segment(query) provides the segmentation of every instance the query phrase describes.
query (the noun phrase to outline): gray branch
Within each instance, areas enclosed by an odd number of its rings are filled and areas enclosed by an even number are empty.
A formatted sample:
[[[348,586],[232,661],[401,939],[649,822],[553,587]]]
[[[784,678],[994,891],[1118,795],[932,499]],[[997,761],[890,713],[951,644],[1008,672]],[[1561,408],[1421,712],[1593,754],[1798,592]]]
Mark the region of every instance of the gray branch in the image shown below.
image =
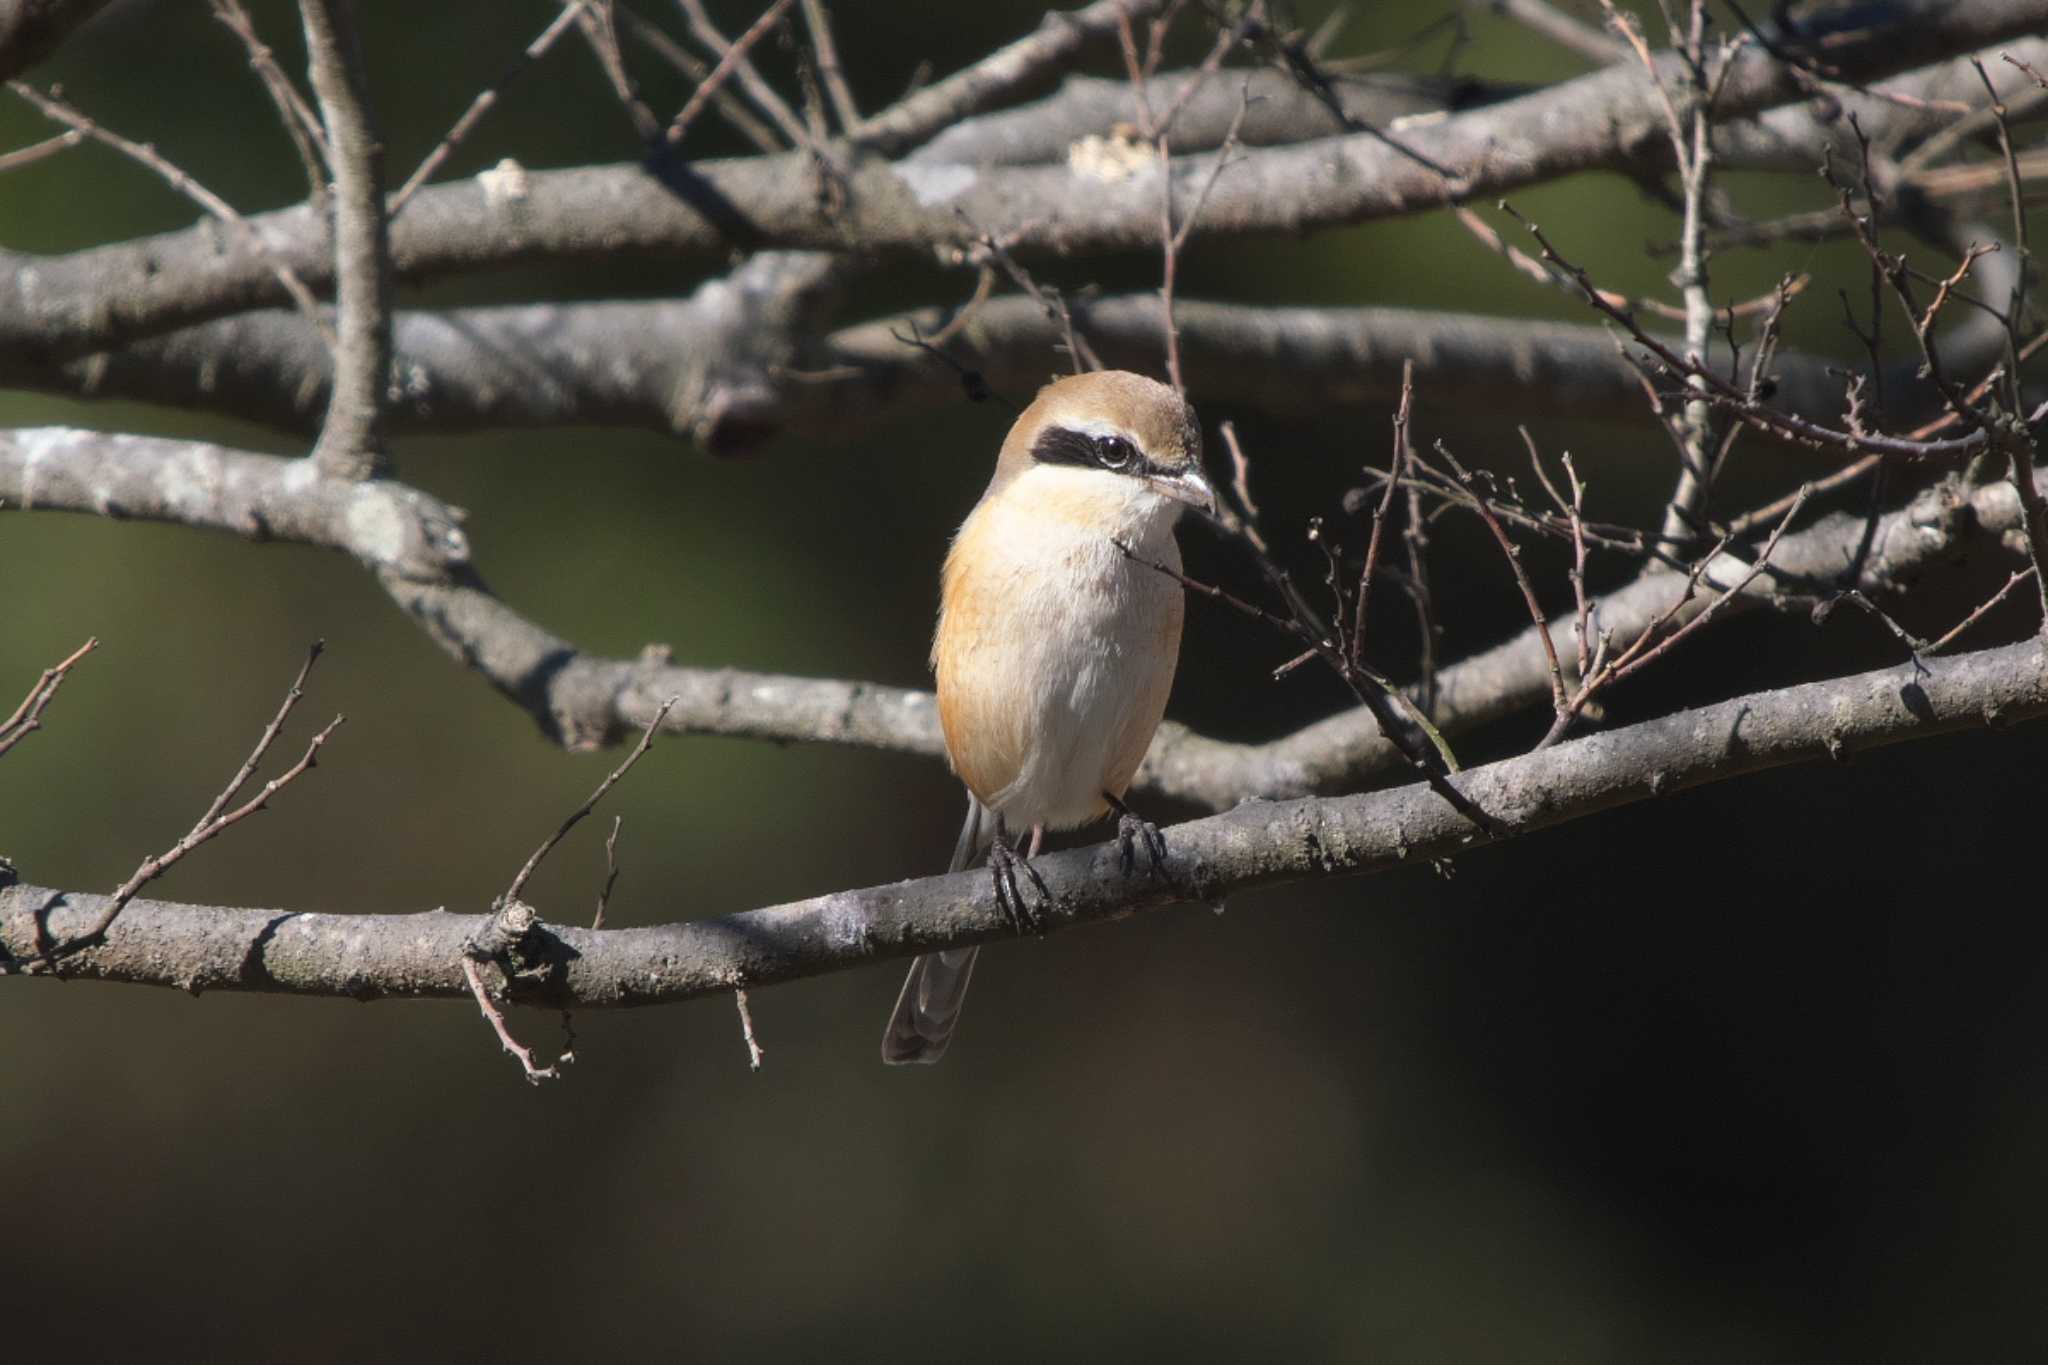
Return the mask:
[[[1209,181],[1215,153],[1179,157],[1121,180],[1058,166],[985,167],[914,160],[854,159],[837,183],[844,196],[821,196],[808,153],[669,166],[665,182],[636,167],[592,167],[508,176],[498,172],[421,192],[393,229],[392,256],[401,278],[414,281],[543,260],[610,259],[636,252],[699,258],[740,248],[962,252],[985,230],[1021,250],[1071,252],[1154,247],[1163,173],[1188,201]],[[1625,64],[1437,122],[1241,152],[1212,188],[1200,219],[1205,236],[1291,233],[1401,215],[1591,170],[1631,168],[1659,155],[1662,110],[1651,78]],[[282,304],[274,266],[281,261],[316,289],[333,286],[321,223],[304,206],[250,219],[266,251],[255,252],[206,226],[52,258],[0,257],[0,353],[78,355],[228,314]],[[2038,31],[2048,20],[2048,0],[1891,0],[1885,25],[1858,11],[1846,27],[1806,35],[1844,79],[1875,79]],[[1808,79],[1752,47],[1734,62],[1715,105],[1720,116],[1737,119],[1803,98]]]
[[[417,490],[386,480],[359,481],[329,476],[302,460],[244,452],[199,442],[58,428],[0,430],[0,502],[8,510],[61,510],[121,519],[154,520],[228,532],[253,540],[282,540],[342,550],[371,567],[412,578],[436,578],[466,566],[469,548],[460,512]]]
[[[817,311],[803,291],[825,288],[837,256],[767,252],[684,300],[525,305],[400,314],[388,419],[395,431],[445,434],[502,427],[629,426],[686,436],[711,454],[741,453],[779,436],[843,440],[876,421],[960,403],[958,372],[903,340],[934,334],[951,315],[931,308],[846,328],[804,348],[801,332]],[[1328,417],[1394,401],[1404,359],[1416,360],[1420,405],[1482,403],[1527,416],[1638,418],[1645,409],[1639,376],[1602,328],[1401,309],[1264,307],[1183,300],[1176,305],[1184,369],[1196,400],[1213,412]],[[10,385],[75,397],[118,398],[223,413],[300,433],[318,429],[332,377],[331,354],[316,330],[297,312],[263,311],[199,326],[88,358],[0,366]],[[945,348],[958,364],[977,371],[999,392],[1026,396],[1047,378],[1062,333],[1035,302],[1015,295],[987,302]],[[1080,327],[1108,365],[1157,373],[1165,363],[1157,298],[1147,293],[1074,303]],[[1828,425],[1840,421],[1844,387],[1825,359],[1789,353],[1777,358],[1773,406]],[[1886,383],[1904,420],[1912,394],[1933,395],[1905,366]],[[1957,350],[1953,363],[1967,373],[1975,359]]]
[[[667,697],[682,697],[662,723],[668,732],[845,744],[934,757],[943,752],[931,693],[848,680],[807,678],[677,665],[659,644],[631,661],[590,656],[495,599],[469,566],[458,513],[401,484],[324,479],[299,462],[177,441],[42,428],[0,437],[0,499],[14,506],[149,518],[342,549],[376,570],[392,598],[442,647],[534,717],[551,740],[578,749],[618,741],[646,727]],[[1857,587],[1871,596],[1889,593],[1972,542],[1994,544],[2019,524],[2019,498],[2002,482],[1963,496],[1940,486],[1879,521],[1857,582],[1840,581],[1865,528],[1861,520],[1841,513],[1782,539],[1771,568],[1720,614]],[[1219,809],[1250,797],[1278,798],[1345,790],[1399,761],[1366,710],[1359,707],[1263,744],[1219,741],[1170,723],[1162,728],[1138,777],[1140,789]],[[1545,652],[1533,626],[1513,639],[1440,672],[1436,721],[1447,733],[1467,729],[1539,704],[1549,696]],[[1595,602],[1598,627],[1626,642],[1686,594],[1686,576],[1658,569]],[[1702,575],[1705,589],[1680,606],[1670,622],[1681,625],[1749,572],[1747,562],[1729,553]],[[1550,628],[1568,639],[1572,620],[1561,616]]]
[[[382,408],[392,357],[391,287],[383,172],[383,151],[371,119],[366,82],[349,0],[300,0],[311,81],[323,121],[333,181],[333,260],[336,279],[337,342],[327,410],[312,457],[324,473],[353,480],[367,477],[383,463]]]
[[[1982,726],[2014,724],[2048,714],[2048,656],[2031,640],[2000,649],[1766,692],[1588,737],[1458,775],[1457,787],[1511,835],[1527,834],[1634,802],[1764,770]],[[1013,933],[984,872],[966,872],[849,891],[713,919],[601,931],[541,925],[512,944],[510,993],[515,1002],[550,1009],[642,1006],[761,986],[942,948],[998,941]],[[465,945],[487,917],[446,913],[341,915],[226,908],[135,900],[102,944],[65,961],[66,976],[175,988],[374,998],[463,998]],[[1050,893],[1043,924],[1055,931],[1196,898],[1212,902],[1254,888],[1380,872],[1417,860],[1453,858],[1486,838],[1423,784],[1358,796],[1253,803],[1167,831],[1172,879],[1123,877],[1114,843],[1043,856],[1034,863]],[[0,973],[97,922],[105,898],[0,881]]]

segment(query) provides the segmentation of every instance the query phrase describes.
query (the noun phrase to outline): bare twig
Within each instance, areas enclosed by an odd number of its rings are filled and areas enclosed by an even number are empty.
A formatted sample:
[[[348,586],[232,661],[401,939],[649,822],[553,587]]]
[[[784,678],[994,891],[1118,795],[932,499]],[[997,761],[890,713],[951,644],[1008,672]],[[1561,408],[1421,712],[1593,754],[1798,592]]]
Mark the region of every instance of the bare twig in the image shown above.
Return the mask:
[[[1187,391],[1181,365],[1180,340],[1174,312],[1174,294],[1179,257],[1223,171],[1228,168],[1250,99],[1245,93],[1214,161],[1187,214],[1177,228],[1174,224],[1172,178],[1170,172],[1170,148],[1163,134],[1158,141],[1162,159],[1161,196],[1162,283],[1160,292],[1168,374],[1176,392]]]
[[[861,117],[839,57],[829,15],[824,0],[803,0],[803,11],[816,59],[819,76],[838,116],[842,130],[850,131],[861,123]]]
[[[0,154],[0,174],[14,171],[39,162],[77,145],[86,139],[86,134],[76,127],[65,132],[4,154]]]
[[[209,0],[215,17],[243,43],[251,66],[263,84],[298,155],[308,181],[311,206],[324,216],[328,206],[328,167],[332,159],[321,122],[258,33],[253,19],[239,0]]]
[[[94,636],[57,665],[43,671],[39,679],[10,717],[0,724],[0,755],[4,755],[29,734],[41,728],[41,716],[62,685],[71,668],[97,647],[99,641]]]
[[[293,303],[315,325],[331,346],[334,335],[313,295],[293,266],[271,254],[251,222],[225,201],[162,156],[153,146],[134,142],[102,126],[54,94],[46,94],[21,81],[10,81],[7,88],[47,117],[109,147],[154,172],[177,192],[238,234],[254,258],[264,263]]]
[[[391,219],[396,220],[417,191],[426,184],[462,141],[494,106],[513,82],[551,49],[560,36],[578,17],[581,5],[569,2],[491,85],[480,91],[430,153],[424,158],[391,199],[388,210]]]
[[[651,747],[659,727],[681,698],[671,697],[661,703],[646,726],[636,747],[558,827],[535,851],[519,871],[501,898],[501,904],[517,901],[521,891],[545,858],[571,829],[590,813],[615,784],[622,779]],[[601,900],[598,914],[601,919],[603,904]],[[605,891],[608,897],[610,884],[608,880]]]
[[[1804,504],[1811,489],[1803,488],[1740,579],[1722,591],[1707,606],[1666,635],[1662,632],[1693,594],[1728,545],[1725,539],[1703,557],[1687,580],[1683,592],[1620,653],[1594,668],[1565,706],[1561,708],[1552,727],[1537,747],[1545,748],[1561,739],[1597,693],[1646,668],[1672,650],[1679,642],[1699,630],[1765,572],[1782,538]]]
[[[637,85],[627,67],[616,31],[616,18],[620,12],[614,0],[564,0],[576,12],[578,27],[613,90],[615,97],[642,142],[651,144],[660,132],[661,124],[639,94]],[[628,7],[624,12],[629,22],[642,27],[642,37],[651,27]],[[783,148],[771,138],[763,146],[763,151],[776,152]]]
[[[236,824],[266,808],[271,798],[317,764],[317,754],[345,718],[339,715],[312,738],[302,756],[281,774],[265,783],[251,799],[231,808],[280,734],[287,718],[303,697],[305,680],[324,649],[324,641],[314,643],[275,715],[247,759],[191,829],[166,852],[145,859],[113,893],[89,927],[62,943],[41,943],[35,960],[53,968],[58,961],[100,943],[125,908],[146,885],[165,873],[188,854]]]
[[[1413,396],[1413,359],[1404,362],[1401,397],[1393,421],[1393,441],[1386,484],[1372,514],[1371,528],[1355,594],[1354,618],[1350,634],[1350,658],[1354,666],[1362,665],[1372,587],[1380,563],[1385,525],[1391,512],[1393,501],[1407,470],[1410,457],[1409,435]]]
[[[1747,392],[1705,365],[1690,361],[1645,331],[1631,314],[1610,304],[1583,269],[1566,260],[1535,224],[1521,219],[1543,248],[1544,258],[1570,273],[1588,302],[1619,325],[1674,377],[1698,377],[1705,382],[1696,392],[1703,393],[1707,401],[1754,427],[1796,444],[1854,454],[1869,454],[1905,460],[1959,460],[1988,449],[1990,442],[1982,430],[1961,438],[1916,440],[1871,433],[1843,432],[1805,418],[1752,403]],[[2029,427],[2048,417],[2048,401],[2026,416]],[[1503,203],[1502,210],[1520,218],[1511,207]]]
[[[591,927],[595,930],[603,929],[608,903],[620,873],[616,857],[616,848],[622,825],[622,816],[615,816],[613,826],[605,842],[606,866],[607,871],[597,899]]]
[[[734,997],[739,1017],[744,1043],[748,1052],[750,1069],[758,1072],[762,1063],[764,1051],[757,1041],[748,1002],[747,991],[743,988],[735,990]]]
[[[2028,567],[2014,572],[2008,579],[1991,597],[1974,609],[1956,625],[1939,637],[1919,647],[1918,652],[1923,656],[1932,656],[1942,653],[1960,636],[1999,604],[2020,584],[2035,577],[2039,571],[2033,566]]]
[[[620,12],[633,35],[658,57],[700,85],[710,77],[712,66],[680,44],[659,27],[629,8]],[[760,152],[770,155],[782,153],[786,148],[770,126],[752,113],[742,101],[721,85],[713,88],[713,101],[723,119]],[[653,130],[658,130],[650,112],[648,116]]]
[[[1459,482],[1475,494],[1468,505],[1479,515],[1504,555],[1539,636],[1548,665],[1553,706],[1560,719],[1569,705],[1561,666],[1549,627],[1547,614],[1543,611],[1522,561],[1520,549],[1508,535],[1486,498],[1477,496],[1473,477],[1442,442],[1436,442],[1435,450],[1448,463]]]
[[[768,87],[748,57],[748,51],[780,21],[792,0],[774,0],[773,4],[746,29],[737,41],[727,44],[710,25],[708,17],[703,17],[699,37],[707,28],[715,41],[706,40],[718,53],[717,61],[700,82],[666,130],[664,136],[671,147],[679,145],[688,129],[705,106],[720,90],[728,79],[737,76],[750,93],[760,90],[768,93],[787,118],[795,119],[786,106]],[[817,145],[799,122],[795,139],[799,145]],[[691,10],[693,27],[703,11],[698,6]],[[755,102],[759,107],[762,101],[757,94]]]
[[[562,1064],[573,1059],[573,1052],[565,1052],[555,1063],[544,1067],[538,1064],[533,1050],[519,1043],[512,1033],[503,1013],[493,1002],[482,976],[481,963],[466,954],[460,959],[462,971],[469,989],[483,1016],[492,1028],[504,1050],[520,1062],[525,1077],[530,1084],[537,1085],[544,1081],[560,1078]]]
[[[695,37],[720,60],[705,84],[712,84],[720,78],[720,68],[730,69],[750,102],[779,128],[791,144],[822,155],[823,150],[803,120],[769,84],[747,56],[747,49],[781,19],[793,0],[775,0],[735,43],[725,38],[700,0],[678,0]],[[694,94],[690,104],[702,106]]]

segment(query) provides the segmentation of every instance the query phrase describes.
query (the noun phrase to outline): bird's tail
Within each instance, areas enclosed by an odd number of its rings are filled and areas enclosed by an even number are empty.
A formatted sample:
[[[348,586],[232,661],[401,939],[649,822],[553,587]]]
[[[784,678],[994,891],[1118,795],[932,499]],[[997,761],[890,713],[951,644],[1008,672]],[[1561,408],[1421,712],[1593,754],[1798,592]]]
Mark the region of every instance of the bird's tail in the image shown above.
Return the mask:
[[[883,1062],[890,1065],[931,1064],[940,1061],[955,1031],[978,952],[976,946],[921,955],[914,959],[886,1028],[881,1049]],[[970,792],[966,817],[948,870],[954,873],[966,869],[992,840],[995,826],[991,813]]]

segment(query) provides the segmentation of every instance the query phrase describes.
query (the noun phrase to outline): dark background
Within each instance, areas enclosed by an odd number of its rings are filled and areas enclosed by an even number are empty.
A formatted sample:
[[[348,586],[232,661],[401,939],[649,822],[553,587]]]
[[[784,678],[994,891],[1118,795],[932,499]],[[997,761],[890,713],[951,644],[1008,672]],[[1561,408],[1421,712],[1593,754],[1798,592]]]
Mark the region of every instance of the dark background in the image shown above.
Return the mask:
[[[750,1074],[730,1001],[577,1018],[579,1061],[561,1084],[530,1090],[468,1004],[356,1004],[13,981],[0,986],[0,1281],[20,1358],[454,1359],[682,1352],[757,1358],[1604,1360],[2022,1359],[2044,1345],[2039,1228],[2048,1210],[2038,783],[2044,731],[1984,732],[1662,799],[1429,869],[1241,897],[991,952],[954,1054],[937,1070],[885,1071],[874,1057],[898,964],[756,993],[764,1069]],[[79,517],[0,518],[0,691],[12,698],[88,634],[103,641],[0,776],[0,848],[39,884],[104,891],[185,829],[249,746],[313,636],[330,642],[298,727],[349,714],[317,773],[153,888],[168,899],[345,912],[478,911],[616,757],[566,754],[408,625],[354,564],[315,550]],[[403,477],[470,510],[479,563],[509,601],[590,650],[619,655],[665,639],[683,662],[922,684],[937,561],[984,479],[1007,414],[969,406],[726,464],[654,435],[562,430],[400,443]],[[614,924],[706,916],[941,868],[957,819],[955,788],[937,763],[857,751],[665,740],[612,799],[625,821]],[[301,176],[236,43],[195,5],[121,4],[36,75],[112,127],[149,140],[245,210],[296,199]],[[1438,217],[1191,252],[1183,296],[1439,307],[1580,320],[1570,300],[1529,284]],[[551,14],[540,4],[365,6],[373,86],[395,183]],[[1616,700],[1617,718],[1897,660],[1859,617],[1731,622]],[[89,147],[0,180],[0,243],[51,252],[189,223],[186,204],[113,154]],[[1305,671],[1269,682],[1285,642],[1196,603],[1172,713],[1212,733],[1268,737],[1336,707],[1335,687]],[[632,159],[631,129],[573,38],[518,86],[449,170]],[[928,59],[943,74],[1037,23],[1034,6],[841,5],[841,45],[865,107],[879,107]],[[1672,222],[1622,180],[1586,176],[1515,200],[1614,288],[1659,289]],[[1288,427],[1239,419],[1276,532],[1326,512],[1387,443],[1384,417]],[[1603,517],[1644,520],[1669,489],[1670,445],[1647,420],[1536,427],[1547,449],[1576,451]],[[1469,528],[1445,527],[1437,564],[1451,659],[1504,637],[1523,620],[1501,562]],[[1852,254],[1804,246],[1717,263],[1716,299],[1747,296],[1790,268],[1820,275],[1793,340],[1849,356],[1833,285],[1862,281]],[[0,420],[190,434],[294,454],[300,440],[182,414],[0,394]],[[611,268],[464,280],[410,301],[666,293],[691,277],[636,259]],[[1556,80],[1577,65],[1476,8],[1458,69],[1501,80]],[[1502,468],[1519,459],[1513,413],[1473,413],[1425,393],[1420,435]],[[597,821],[557,852],[531,890],[547,915],[586,917],[603,865]],[[847,317],[965,294],[965,279],[906,265],[865,283]],[[1443,8],[1374,6],[1337,50],[1384,49]],[[1801,456],[1754,447],[1737,458],[1735,497],[1816,471]],[[1156,260],[1048,263],[1062,285],[1149,286]],[[1199,528],[1184,535],[1195,571],[1245,586],[1247,570]],[[1745,207],[1813,203],[1807,185],[1737,183]],[[288,6],[257,13],[289,67],[303,62]],[[1959,617],[1982,575],[1923,604],[1921,626]],[[1529,742],[1533,720],[1465,741],[1471,758]],[[33,112],[0,110],[4,146],[47,135]],[[1387,614],[1384,666],[1410,676],[1413,644]],[[686,90],[647,68],[651,103],[672,111]],[[516,1013],[529,1041],[555,1042],[551,1015]],[[1552,608],[1570,600],[1554,562],[1536,559]]]

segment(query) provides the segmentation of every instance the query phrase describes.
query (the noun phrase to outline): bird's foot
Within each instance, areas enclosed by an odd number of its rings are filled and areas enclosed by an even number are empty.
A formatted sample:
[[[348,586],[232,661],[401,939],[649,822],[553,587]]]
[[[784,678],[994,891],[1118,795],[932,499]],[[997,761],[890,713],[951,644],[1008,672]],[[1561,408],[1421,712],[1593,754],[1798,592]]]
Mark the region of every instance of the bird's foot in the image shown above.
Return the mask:
[[[1035,889],[1042,904],[1050,904],[1051,896],[1048,888],[1027,857],[1018,853],[1000,831],[990,846],[989,861],[997,901],[1019,935],[1043,931],[1043,914],[1027,902],[1018,875],[1020,868]]]
[[[1132,876],[1136,869],[1136,853],[1138,845],[1142,843],[1148,855],[1151,872],[1157,876],[1166,876],[1166,844],[1163,834],[1155,824],[1138,816],[1121,800],[1105,792],[1105,797],[1118,816],[1117,833],[1121,869],[1124,876]]]

